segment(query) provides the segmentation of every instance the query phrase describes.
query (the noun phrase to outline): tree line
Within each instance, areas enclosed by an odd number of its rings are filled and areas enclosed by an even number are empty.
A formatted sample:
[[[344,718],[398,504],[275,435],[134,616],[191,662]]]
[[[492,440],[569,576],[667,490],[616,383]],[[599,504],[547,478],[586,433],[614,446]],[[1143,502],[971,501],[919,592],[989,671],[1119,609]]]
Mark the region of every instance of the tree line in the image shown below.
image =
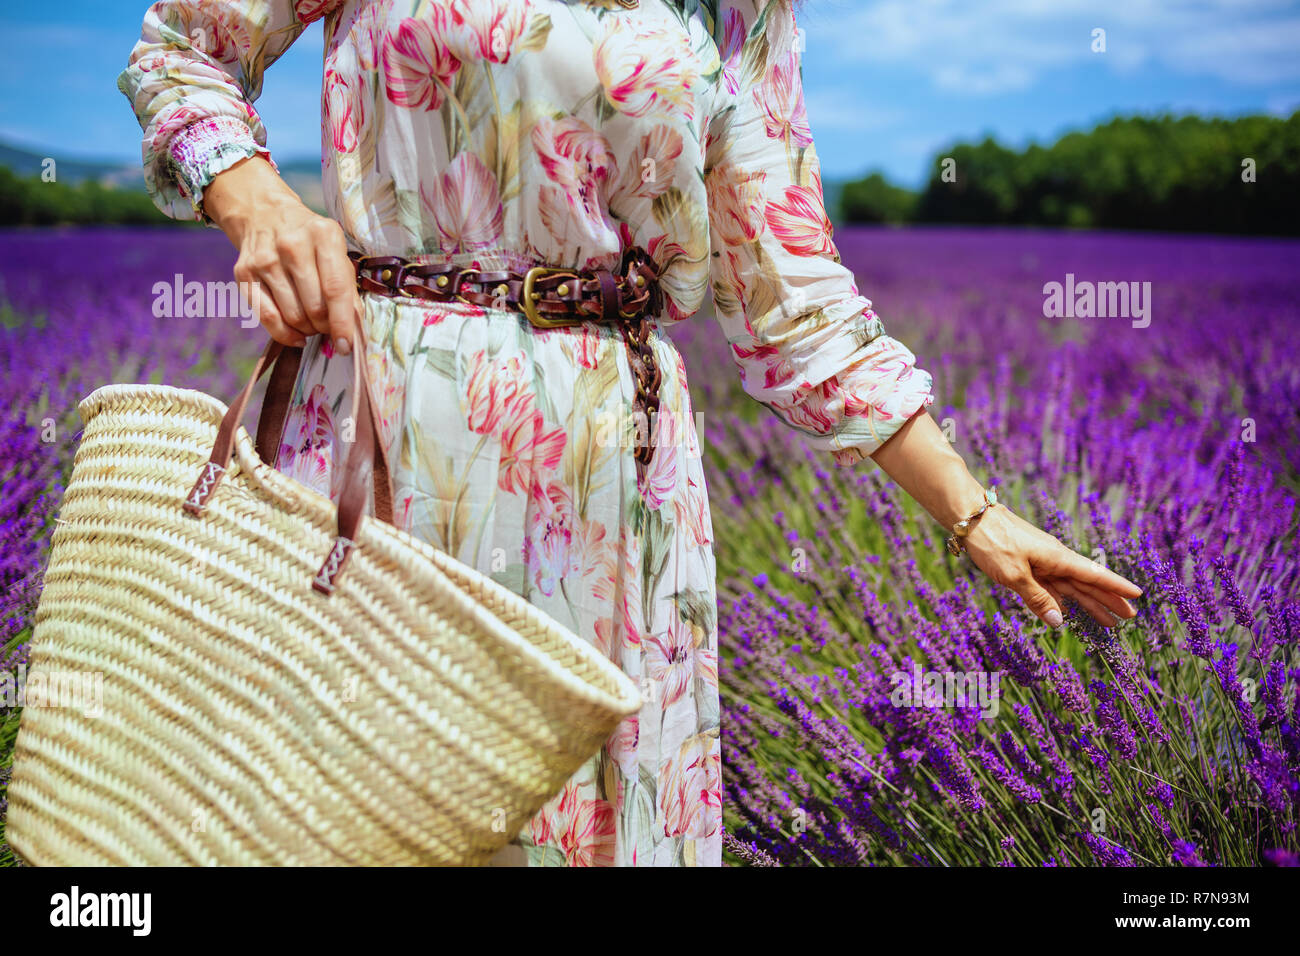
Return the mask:
[[[1165,115],[1116,118],[1089,131],[1070,132],[1048,146],[1033,144],[1022,150],[1008,149],[989,136],[979,143],[959,143],[934,157],[928,182],[919,192],[898,187],[877,172],[843,186],[838,217],[845,222],[994,224],[1300,235],[1300,110],[1287,118],[1253,115],[1230,119]]]
[[[107,187],[93,180],[86,180],[73,184],[43,181],[40,175],[21,176],[4,167],[0,167],[0,225],[42,226],[64,224],[120,223],[126,224],[174,222],[161,213],[143,190]]]

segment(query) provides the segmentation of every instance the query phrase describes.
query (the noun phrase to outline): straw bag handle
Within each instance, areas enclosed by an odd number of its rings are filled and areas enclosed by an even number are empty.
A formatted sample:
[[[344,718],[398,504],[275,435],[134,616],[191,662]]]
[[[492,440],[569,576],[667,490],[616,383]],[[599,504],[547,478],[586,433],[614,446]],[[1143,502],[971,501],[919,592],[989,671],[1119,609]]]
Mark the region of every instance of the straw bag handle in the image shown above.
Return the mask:
[[[337,515],[337,538],[313,581],[314,590],[330,594],[353,549],[367,498],[373,492],[375,518],[392,524],[392,495],[390,470],[377,419],[363,353],[365,344],[358,338],[353,350],[354,381],[353,420],[356,424],[354,446],[346,456]],[[264,462],[272,444],[281,434],[302,352],[271,340],[260,357],[249,380],[223,416],[211,455],[183,506],[193,515],[201,515],[231,463],[237,430],[257,381],[269,370],[274,368],[257,430],[257,452]]]

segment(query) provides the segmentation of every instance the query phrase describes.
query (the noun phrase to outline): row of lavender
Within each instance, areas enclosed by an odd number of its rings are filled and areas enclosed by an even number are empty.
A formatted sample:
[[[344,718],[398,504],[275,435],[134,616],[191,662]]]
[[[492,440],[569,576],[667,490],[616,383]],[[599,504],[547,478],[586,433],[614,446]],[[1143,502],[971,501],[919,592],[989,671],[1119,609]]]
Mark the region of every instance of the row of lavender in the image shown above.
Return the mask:
[[[1300,467],[1300,366],[1296,361],[1296,244],[1016,232],[844,230],[836,239],[894,334],[910,343],[937,380],[934,412],[981,476],[997,483],[1013,508],[1144,586],[1140,618],[1109,636],[1076,616],[1057,634],[1032,621],[1016,601],[943,552],[940,532],[871,468],[839,469],[801,449],[797,437],[739,398],[727,350],[705,319],[673,330],[686,356],[704,423],[719,554],[727,817],[734,858],[763,863],[1250,863],[1295,860],[1300,767],[1296,706],[1298,615],[1295,490]],[[75,449],[78,399],[107,381],[166,381],[229,396],[259,344],[236,320],[155,316],[156,284],[228,279],[234,253],[213,230],[0,234],[3,412],[0,416],[0,614],[7,670],[23,662],[49,525]],[[1149,281],[1144,317],[1044,318],[1044,283]],[[993,707],[899,706],[897,674],[998,676]],[[0,784],[16,721],[0,720]]]
[[[23,632],[39,589],[42,544],[70,466],[80,428],[77,405],[94,387],[113,382],[165,382],[231,394],[258,340],[241,332],[239,315],[214,321],[200,315],[174,316],[175,307],[155,306],[161,284],[229,281],[235,252],[212,230],[104,229],[8,231],[0,234],[0,483],[0,542],[0,639],[7,642]],[[22,646],[10,650],[9,667],[26,651]]]
[[[704,417],[719,556],[726,820],[733,859],[763,864],[1246,865],[1299,862],[1300,752],[1297,700],[1300,579],[1295,491],[1300,470],[1300,245],[1282,242],[1019,232],[843,230],[836,242],[893,334],[909,343],[935,377],[938,400],[932,410],[971,465],[1016,511],[1145,588],[1137,619],[1109,632],[1076,612],[1054,633],[963,560],[946,555],[940,530],[874,468],[839,468],[809,451],[765,413],[736,415],[725,355],[699,325],[678,333]],[[1120,282],[1150,283],[1141,314],[1052,318],[1045,285]],[[925,693],[976,675],[993,697]]]
[[[8,674],[0,704],[0,817],[18,719],[18,669],[27,662],[32,615],[39,595],[41,574],[63,484],[69,474],[80,428],[77,403],[98,386],[112,382],[166,382],[232,396],[258,347],[257,338],[241,331],[239,317],[215,320],[158,307],[160,284],[228,281],[235,252],[213,229],[105,229],[0,231],[0,675]],[[0,864],[13,862],[7,847],[0,844]]]

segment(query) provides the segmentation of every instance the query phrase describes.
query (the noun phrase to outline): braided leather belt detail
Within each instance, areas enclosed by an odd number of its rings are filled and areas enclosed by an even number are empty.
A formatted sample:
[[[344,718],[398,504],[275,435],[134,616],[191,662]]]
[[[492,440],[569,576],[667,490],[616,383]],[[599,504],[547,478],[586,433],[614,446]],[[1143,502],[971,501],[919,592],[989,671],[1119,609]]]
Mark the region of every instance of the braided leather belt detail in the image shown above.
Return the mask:
[[[444,263],[421,263],[394,256],[366,256],[351,251],[359,290],[396,298],[411,298],[436,302],[457,302],[522,313],[536,329],[576,327],[584,322],[619,325],[635,382],[633,409],[636,436],[634,455],[640,484],[654,453],[653,427],[658,411],[662,373],[656,362],[651,341],[651,321],[662,309],[663,299],[654,260],[638,245],[625,250],[617,272],[606,269],[580,270],[537,265],[522,273],[511,270],[486,271]]]

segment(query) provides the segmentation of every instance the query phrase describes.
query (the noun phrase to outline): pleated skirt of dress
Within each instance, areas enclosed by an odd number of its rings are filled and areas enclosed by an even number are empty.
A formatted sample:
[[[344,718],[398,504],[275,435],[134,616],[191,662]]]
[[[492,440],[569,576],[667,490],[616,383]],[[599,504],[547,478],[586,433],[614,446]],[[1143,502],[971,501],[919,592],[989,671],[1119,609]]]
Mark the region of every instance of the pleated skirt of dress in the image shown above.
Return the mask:
[[[632,454],[634,381],[618,329],[588,324],[572,329],[536,330],[519,314],[458,303],[443,304],[366,295],[367,362],[393,467],[396,524],[494,578],[581,635],[641,686],[645,704],[532,820],[494,863],[501,865],[720,865],[722,824],[715,572],[712,526],[698,438],[681,355],[658,327],[652,338],[662,373],[661,412],[652,426],[655,458],[639,486]],[[351,363],[319,336],[308,343],[276,466],[301,482],[336,496],[351,425]]]

